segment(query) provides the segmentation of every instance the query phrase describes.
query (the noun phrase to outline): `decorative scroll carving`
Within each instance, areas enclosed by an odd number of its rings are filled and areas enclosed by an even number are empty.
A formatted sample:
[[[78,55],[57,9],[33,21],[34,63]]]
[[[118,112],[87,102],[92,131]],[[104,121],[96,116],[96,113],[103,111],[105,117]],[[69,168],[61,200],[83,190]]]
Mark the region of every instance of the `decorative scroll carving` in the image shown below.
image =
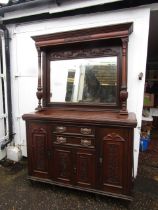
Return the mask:
[[[32,133],[44,134],[42,133],[46,134],[46,130],[44,128],[40,127],[38,128],[34,128],[32,131]]]
[[[118,52],[115,50],[111,48],[93,48],[91,49],[85,49],[75,50],[71,49],[73,50],[61,51],[54,51],[50,53],[50,60],[64,59],[73,58],[93,57],[107,55],[117,55]]]
[[[70,165],[70,159],[69,154],[65,152],[64,154],[64,152],[60,152],[59,165],[59,177],[65,178],[69,178],[70,174],[70,167],[69,169]]]
[[[126,37],[121,39],[122,41],[122,82],[120,94],[120,99],[122,106],[122,110],[121,108],[120,114],[128,114],[127,109],[127,100],[128,96],[127,87],[127,55],[128,41],[128,37]]]
[[[47,170],[47,166],[46,153],[47,137],[47,133],[45,129],[46,128],[40,127],[35,127],[31,129],[32,140],[32,144],[31,144],[34,152],[33,159],[34,169],[40,171],[46,172]],[[35,148],[37,149],[34,150],[34,148]]]
[[[118,134],[116,133],[111,133],[104,137],[103,140],[107,141],[109,143],[106,143],[107,151],[106,155],[108,163],[107,161],[106,165],[107,163],[106,174],[106,182],[109,183],[116,184],[120,185],[122,174],[122,172],[120,170],[120,164],[122,164],[121,157],[122,154],[120,153],[122,145],[123,147],[125,140],[125,139]]]
[[[107,140],[120,141],[125,141],[125,139],[118,134],[116,133],[112,133],[107,135],[103,138],[103,140]]]
[[[68,168],[67,170],[68,166],[67,163],[68,165],[68,158],[67,154],[62,153],[62,155],[60,157],[60,163],[59,161],[60,169],[60,173],[59,171],[60,177],[64,177],[62,178],[66,177],[67,177]]]
[[[112,144],[111,145],[107,145],[109,146],[108,151],[108,163],[109,163],[107,167],[107,174],[108,174],[107,178],[107,182],[114,183],[118,183],[119,180],[117,179],[119,178],[118,175],[119,164],[118,163],[119,156],[118,151],[118,145]]]
[[[40,133],[42,134],[39,135],[38,133],[38,136],[35,136],[36,144],[35,142],[36,146],[36,160],[35,162],[36,166],[36,170],[45,171],[46,169],[46,162],[45,157],[46,153],[45,142],[45,138],[46,138],[45,134]]]
[[[87,158],[81,156],[80,159],[80,166],[81,164],[80,171],[80,179],[83,180],[87,180],[88,178],[88,162]]]

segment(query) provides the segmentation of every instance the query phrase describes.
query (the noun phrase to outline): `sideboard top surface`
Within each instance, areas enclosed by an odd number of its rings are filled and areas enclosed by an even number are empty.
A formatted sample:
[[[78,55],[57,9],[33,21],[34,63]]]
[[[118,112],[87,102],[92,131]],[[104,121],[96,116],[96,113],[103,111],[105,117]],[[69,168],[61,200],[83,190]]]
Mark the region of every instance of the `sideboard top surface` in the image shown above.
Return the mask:
[[[130,113],[127,115],[120,115],[120,113],[111,112],[95,111],[81,111],[63,110],[51,109],[47,109],[39,112],[35,112],[26,114],[23,115],[23,119],[27,121],[28,120],[36,120],[55,121],[60,121],[61,123],[61,119],[64,122],[82,122],[98,124],[102,123],[116,125],[121,125],[133,127],[136,127],[137,121],[134,113]]]

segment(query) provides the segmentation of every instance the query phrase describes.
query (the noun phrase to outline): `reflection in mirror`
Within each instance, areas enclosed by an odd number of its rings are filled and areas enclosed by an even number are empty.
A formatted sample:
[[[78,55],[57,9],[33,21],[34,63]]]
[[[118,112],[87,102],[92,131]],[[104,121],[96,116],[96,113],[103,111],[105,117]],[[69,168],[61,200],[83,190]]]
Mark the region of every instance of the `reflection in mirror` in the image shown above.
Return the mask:
[[[110,103],[108,104],[115,103],[116,105],[117,93],[117,56],[112,56],[110,57],[91,58],[79,59],[52,61],[50,63],[50,102],[69,102],[86,103],[84,102],[91,103]]]

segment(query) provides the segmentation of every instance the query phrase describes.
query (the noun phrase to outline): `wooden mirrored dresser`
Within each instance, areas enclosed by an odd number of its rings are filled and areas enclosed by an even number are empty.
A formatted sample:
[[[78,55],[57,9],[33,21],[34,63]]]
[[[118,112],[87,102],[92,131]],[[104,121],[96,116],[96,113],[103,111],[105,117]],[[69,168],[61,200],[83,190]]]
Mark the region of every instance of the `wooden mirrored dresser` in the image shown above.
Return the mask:
[[[136,118],[134,113],[128,113],[126,104],[128,96],[127,87],[127,60],[128,38],[132,31],[132,23],[126,23],[124,24],[116,25],[52,34],[33,37],[38,53],[38,86],[37,91],[38,105],[35,112],[23,115],[23,119],[26,121],[28,160],[28,171],[30,180],[39,181],[61,186],[115,197],[130,200],[132,199],[133,172],[133,135],[136,124]]]

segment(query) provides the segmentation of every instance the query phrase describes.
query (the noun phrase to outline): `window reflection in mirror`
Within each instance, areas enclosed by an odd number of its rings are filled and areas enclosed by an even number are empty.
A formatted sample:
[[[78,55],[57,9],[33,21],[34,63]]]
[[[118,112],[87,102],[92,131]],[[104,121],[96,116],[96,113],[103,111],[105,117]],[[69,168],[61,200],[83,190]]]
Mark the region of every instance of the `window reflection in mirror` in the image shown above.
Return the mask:
[[[91,58],[79,59],[66,60],[52,61],[50,63],[50,96],[51,94],[50,102],[57,102],[86,103],[103,103],[116,104],[117,94],[117,56],[112,56],[110,57]]]

